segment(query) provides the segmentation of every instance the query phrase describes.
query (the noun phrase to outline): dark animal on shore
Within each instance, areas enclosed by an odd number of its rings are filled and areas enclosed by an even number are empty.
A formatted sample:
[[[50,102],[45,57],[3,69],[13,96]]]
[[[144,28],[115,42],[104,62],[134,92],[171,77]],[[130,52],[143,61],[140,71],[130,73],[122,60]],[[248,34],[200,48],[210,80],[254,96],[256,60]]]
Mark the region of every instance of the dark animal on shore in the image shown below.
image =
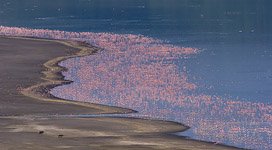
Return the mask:
[[[59,136],[58,134],[58,138],[61,138],[65,135],[60,134]]]

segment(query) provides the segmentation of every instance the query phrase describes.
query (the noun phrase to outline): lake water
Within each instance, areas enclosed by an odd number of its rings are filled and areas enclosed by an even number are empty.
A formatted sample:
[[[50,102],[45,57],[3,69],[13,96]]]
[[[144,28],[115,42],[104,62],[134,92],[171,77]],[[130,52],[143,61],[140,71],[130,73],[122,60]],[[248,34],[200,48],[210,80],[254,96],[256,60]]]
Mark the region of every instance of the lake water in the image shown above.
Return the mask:
[[[55,0],[53,5],[51,1],[33,0],[24,1],[14,0],[2,0],[0,6],[0,26],[21,27],[69,31],[65,33],[59,33],[61,38],[69,38],[87,41],[92,44],[102,47],[104,50],[92,56],[70,59],[59,64],[66,67],[68,71],[63,73],[67,78],[76,82],[53,89],[52,93],[59,97],[73,100],[86,101],[135,109],[140,113],[131,116],[164,119],[183,123],[193,128],[184,133],[178,133],[194,139],[216,142],[251,149],[272,149],[272,12],[272,1],[268,0],[119,0],[62,0]],[[34,31],[42,33],[42,37],[60,38],[51,35],[50,31]],[[23,33],[29,35],[30,30]]]

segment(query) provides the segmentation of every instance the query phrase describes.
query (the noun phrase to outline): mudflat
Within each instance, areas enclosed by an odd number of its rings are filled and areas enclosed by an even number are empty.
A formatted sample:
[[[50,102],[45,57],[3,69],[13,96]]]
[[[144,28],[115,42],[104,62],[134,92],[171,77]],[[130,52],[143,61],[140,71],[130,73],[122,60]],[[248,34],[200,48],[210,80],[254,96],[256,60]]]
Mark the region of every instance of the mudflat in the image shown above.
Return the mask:
[[[49,94],[50,88],[64,84],[69,84],[70,82],[63,79],[61,72],[65,69],[58,66],[58,62],[71,57],[82,56],[91,54],[98,50],[97,48],[88,46],[83,43],[67,41],[59,41],[25,38],[5,37],[0,37],[0,139],[0,149],[3,150],[31,149],[35,150],[58,149],[78,149],[76,150],[99,149],[165,149],[195,150],[202,149],[217,149],[227,150],[236,148],[218,144],[205,142],[179,137],[171,133],[185,130],[189,128],[179,123],[165,121],[115,117],[99,117],[99,114],[129,113],[134,111],[124,108],[112,107],[96,104],[77,102],[59,99]],[[74,117],[81,114],[98,114],[98,116],[86,118]],[[69,115],[75,115],[70,118]]]

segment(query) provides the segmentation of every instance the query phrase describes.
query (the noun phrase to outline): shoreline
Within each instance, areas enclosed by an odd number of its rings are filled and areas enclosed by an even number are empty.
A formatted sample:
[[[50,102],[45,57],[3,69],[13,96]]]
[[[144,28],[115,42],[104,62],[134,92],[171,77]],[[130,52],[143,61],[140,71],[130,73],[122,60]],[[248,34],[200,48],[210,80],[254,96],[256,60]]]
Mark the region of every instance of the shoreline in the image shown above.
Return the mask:
[[[96,109],[101,111],[91,114],[120,114],[133,113],[138,112],[130,109],[103,105],[84,102],[74,101],[57,98],[49,94],[50,89],[62,85],[71,83],[72,81],[66,81],[61,73],[66,69],[58,65],[58,63],[64,60],[75,57],[81,57],[93,54],[99,50],[99,48],[93,47],[90,45],[82,42],[68,41],[45,39],[32,38],[22,37],[12,37],[0,36],[0,38],[23,40],[27,40],[49,42],[56,43],[64,45],[68,47],[72,47],[75,51],[71,54],[67,56],[61,56],[50,60],[43,64],[43,69],[42,73],[43,77],[39,77],[44,81],[26,88],[20,91],[23,95],[38,100],[55,103],[68,104],[76,105],[80,107],[86,107],[90,109]],[[130,124],[145,122],[141,124],[149,126],[151,123],[156,129],[147,128],[155,133],[153,137],[160,136],[160,138],[164,140],[170,136],[170,140],[171,139],[178,141],[178,143],[182,141],[188,144],[188,143],[192,142],[197,145],[198,144],[202,145],[207,144],[202,148],[197,146],[194,148],[194,145],[189,145],[192,149],[204,149],[208,147],[219,149],[237,149],[237,148],[229,146],[202,141],[195,140],[191,139],[186,139],[176,136],[168,134],[179,132],[182,132],[188,129],[188,127],[180,123],[167,121],[147,119],[135,118],[129,118],[101,117],[95,117],[90,119],[98,120],[104,118],[108,121],[109,119],[112,122],[116,122],[116,120],[120,120],[122,122],[126,122],[132,126],[134,126]],[[125,143],[126,144],[133,145],[137,148],[134,143],[132,141]],[[20,131],[27,131],[29,130],[20,126]],[[147,144],[142,141],[135,144],[139,147],[139,143],[145,145]],[[37,119],[39,123],[46,124],[41,119]],[[20,118],[26,119],[25,116],[15,115]],[[10,119],[15,118],[10,115],[6,117],[6,118]],[[64,118],[64,120],[72,120],[74,119],[68,118]],[[74,120],[87,121],[76,118]],[[154,141],[149,144],[154,146]],[[70,125],[70,122],[64,125],[65,126]],[[35,117],[41,117],[38,115],[34,114]],[[137,134],[137,129],[133,131]],[[84,134],[83,138],[84,137],[89,136]],[[52,118],[57,122],[56,118]],[[31,122],[31,121],[27,119],[27,122]],[[80,135],[84,133],[82,133],[78,131]],[[78,136],[79,139],[83,136]],[[67,134],[71,132],[70,129]],[[158,143],[156,143],[163,147],[163,146]],[[79,114],[85,114],[80,112]],[[5,118],[5,117],[1,116],[1,118]],[[64,121],[62,119],[57,120]],[[77,114],[75,112],[72,114]],[[50,120],[49,118],[45,118],[49,120]],[[166,126],[162,125],[166,124]],[[142,129],[143,127],[139,127]],[[81,128],[77,129],[80,130]],[[50,116],[50,114],[47,115]]]
[[[31,40],[40,40],[45,41],[56,42],[73,48],[76,49],[71,55],[54,58],[50,60],[43,64],[44,70],[43,72],[42,70],[43,77],[41,77],[45,82],[23,89],[21,92],[23,95],[41,100],[48,101],[66,103],[75,104],[80,106],[89,107],[93,108],[96,107],[106,112],[99,113],[102,114],[122,114],[133,113],[137,112],[137,111],[127,108],[123,108],[114,106],[110,106],[99,104],[87,102],[76,101],[58,98],[48,92],[55,87],[63,85],[72,83],[74,81],[65,80],[64,77],[61,72],[62,72],[68,69],[58,65],[59,63],[68,59],[78,57],[82,57],[95,54],[96,52],[100,50],[99,48],[95,47],[83,42],[75,41],[56,40],[50,39],[41,39],[43,38],[38,39],[25,37],[7,37],[9,38],[13,38]],[[111,111],[107,110],[109,109],[113,109]],[[107,108],[105,109],[102,108]]]

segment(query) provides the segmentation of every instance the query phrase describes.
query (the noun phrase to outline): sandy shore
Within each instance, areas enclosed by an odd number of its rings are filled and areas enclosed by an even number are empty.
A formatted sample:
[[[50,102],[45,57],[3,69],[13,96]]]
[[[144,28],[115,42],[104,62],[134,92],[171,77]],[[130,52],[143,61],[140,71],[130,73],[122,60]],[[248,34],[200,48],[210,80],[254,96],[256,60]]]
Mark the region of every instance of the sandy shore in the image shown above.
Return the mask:
[[[188,128],[178,123],[165,121],[128,118],[94,117],[89,118],[63,117],[57,117],[57,115],[97,114],[120,113],[129,113],[134,111],[123,108],[105,106],[97,104],[83,103],[58,99],[47,93],[53,87],[63,84],[69,84],[70,81],[64,81],[60,72],[65,69],[58,66],[58,62],[72,57],[79,56],[89,55],[100,49],[91,47],[84,43],[63,41],[56,41],[36,39],[0,37],[0,102],[0,146],[1,150],[24,149],[78,149],[82,150],[87,149],[179,149],[183,150],[212,149],[235,149],[237,148],[227,146],[187,139],[170,134],[179,131],[183,131]]]

